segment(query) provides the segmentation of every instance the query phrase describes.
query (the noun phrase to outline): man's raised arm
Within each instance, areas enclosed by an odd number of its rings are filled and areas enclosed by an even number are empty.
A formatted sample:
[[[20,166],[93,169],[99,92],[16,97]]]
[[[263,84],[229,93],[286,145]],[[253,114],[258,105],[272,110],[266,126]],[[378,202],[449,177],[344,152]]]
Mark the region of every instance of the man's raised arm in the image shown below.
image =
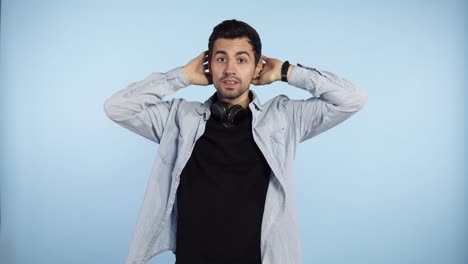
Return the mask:
[[[331,72],[304,67],[295,67],[289,76],[288,83],[294,86],[305,90],[311,93],[313,97],[303,100],[290,100],[286,105],[293,113],[295,117],[296,129],[299,134],[299,142],[304,141],[325,131],[339,124],[357,112],[363,107],[367,100],[367,94],[361,89],[349,81],[339,77]]]
[[[341,78],[331,72],[300,66],[290,66],[287,70],[287,80],[289,84],[307,91],[313,96],[305,100],[290,100],[285,97],[282,103],[286,110],[291,113],[293,125],[295,129],[298,141],[297,143],[304,141],[329,129],[342,122],[361,109],[367,100],[367,94],[348,80]],[[251,82],[255,85],[262,85],[281,80],[281,70],[283,62],[276,59],[261,56],[265,62],[260,77]]]
[[[191,84],[204,85],[208,85],[210,80],[205,76],[205,82],[203,82],[204,71],[203,66],[206,61],[206,51],[198,56],[183,67],[179,67],[165,73],[152,73],[144,79],[130,84],[125,88],[119,91],[106,100],[104,104],[104,111],[109,118],[118,124],[130,130],[155,142],[159,143],[164,130],[165,124],[174,101],[163,101],[163,97]]]

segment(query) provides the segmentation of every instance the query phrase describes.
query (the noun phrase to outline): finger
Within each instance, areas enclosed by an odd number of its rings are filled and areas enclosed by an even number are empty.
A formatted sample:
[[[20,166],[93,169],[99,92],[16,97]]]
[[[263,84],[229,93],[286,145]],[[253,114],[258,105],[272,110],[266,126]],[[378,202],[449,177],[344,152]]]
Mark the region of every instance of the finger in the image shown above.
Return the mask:
[[[196,60],[203,61],[205,62],[207,59],[207,51],[205,51],[203,52],[197,56]]]

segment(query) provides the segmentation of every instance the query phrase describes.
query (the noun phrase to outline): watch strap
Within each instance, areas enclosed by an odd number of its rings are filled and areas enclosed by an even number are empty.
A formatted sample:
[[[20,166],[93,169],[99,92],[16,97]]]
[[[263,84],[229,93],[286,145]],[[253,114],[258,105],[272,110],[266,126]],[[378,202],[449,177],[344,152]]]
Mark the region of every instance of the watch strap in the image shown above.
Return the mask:
[[[287,79],[287,75],[289,67],[290,66],[289,61],[285,61],[282,66],[281,69],[281,79],[283,82],[287,82],[288,81]]]

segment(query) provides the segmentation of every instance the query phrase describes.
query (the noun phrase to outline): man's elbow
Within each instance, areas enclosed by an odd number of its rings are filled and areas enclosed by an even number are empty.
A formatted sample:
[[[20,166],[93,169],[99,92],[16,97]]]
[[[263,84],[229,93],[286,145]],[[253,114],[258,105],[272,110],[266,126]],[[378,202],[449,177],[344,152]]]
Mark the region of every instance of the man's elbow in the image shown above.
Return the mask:
[[[103,105],[103,109],[108,118],[114,121],[118,121],[122,119],[122,115],[120,114],[119,113],[119,107],[117,107],[112,97],[106,100]]]
[[[347,112],[357,112],[363,108],[363,107],[366,103],[368,99],[368,95],[365,91],[361,89],[358,89],[351,94],[350,94],[345,103],[341,104],[340,107],[343,110]]]
[[[358,89],[356,103],[357,110],[359,110],[363,108],[363,107],[366,103],[368,99],[368,95],[364,90],[360,89]]]

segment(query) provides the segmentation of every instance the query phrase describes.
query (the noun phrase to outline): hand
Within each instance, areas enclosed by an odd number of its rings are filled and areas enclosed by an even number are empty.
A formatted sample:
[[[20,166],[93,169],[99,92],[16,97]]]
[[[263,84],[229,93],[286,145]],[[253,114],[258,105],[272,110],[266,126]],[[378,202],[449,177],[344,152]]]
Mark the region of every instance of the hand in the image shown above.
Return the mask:
[[[262,55],[261,59],[262,67],[261,71],[260,71],[258,76],[256,78],[252,79],[251,83],[255,85],[262,85],[269,84],[273,82],[281,79],[281,67],[283,63],[282,61],[273,58],[269,58],[263,55]]]
[[[284,62],[277,59],[271,58],[265,57],[267,56],[262,55],[261,59],[262,63],[262,69],[259,73],[259,74],[256,78],[252,79],[251,83],[255,85],[262,85],[269,84],[275,81],[281,80],[281,70],[283,63]],[[294,66],[290,65],[287,74],[289,78],[289,76]]]
[[[206,86],[207,85],[212,84],[212,78],[210,74],[205,71],[208,69],[208,51],[203,51],[200,55],[193,59],[184,66],[183,65],[182,71],[185,77],[190,84],[197,85],[202,85]]]

